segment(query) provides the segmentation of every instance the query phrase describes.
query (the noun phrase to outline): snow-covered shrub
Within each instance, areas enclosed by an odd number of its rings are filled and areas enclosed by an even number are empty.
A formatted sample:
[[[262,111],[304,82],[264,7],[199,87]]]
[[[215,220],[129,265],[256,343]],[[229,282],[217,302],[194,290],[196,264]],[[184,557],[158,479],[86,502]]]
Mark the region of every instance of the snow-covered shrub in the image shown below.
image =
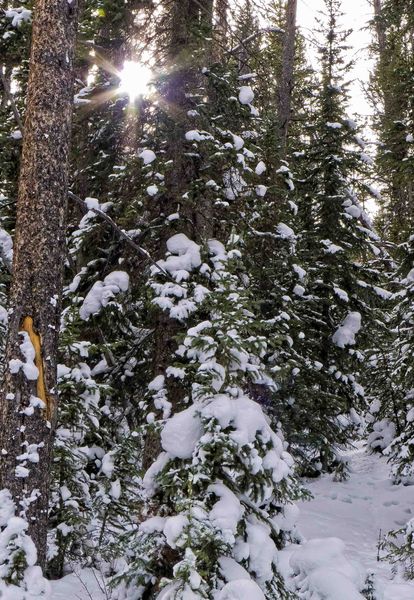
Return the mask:
[[[345,550],[345,545],[343,541],[337,538],[326,538],[322,539],[313,539],[299,547],[291,556],[290,563],[295,575],[294,579],[300,598],[307,600],[315,600],[320,598],[326,600],[361,600],[365,597],[360,593],[364,586],[364,577],[357,565],[350,562],[344,554]]]

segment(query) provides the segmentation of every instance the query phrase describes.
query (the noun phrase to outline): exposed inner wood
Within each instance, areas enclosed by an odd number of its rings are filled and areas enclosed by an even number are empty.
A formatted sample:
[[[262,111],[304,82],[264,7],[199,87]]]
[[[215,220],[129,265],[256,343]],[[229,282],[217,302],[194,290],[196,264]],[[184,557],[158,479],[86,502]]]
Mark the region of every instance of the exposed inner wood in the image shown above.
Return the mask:
[[[45,371],[42,353],[42,349],[41,336],[34,330],[33,323],[33,318],[27,315],[23,320],[21,329],[28,334],[35,351],[35,359],[34,361],[39,373],[37,381],[37,397],[41,399],[44,402],[45,406],[43,413],[46,420],[50,420],[53,410],[51,397],[47,394],[45,380]]]

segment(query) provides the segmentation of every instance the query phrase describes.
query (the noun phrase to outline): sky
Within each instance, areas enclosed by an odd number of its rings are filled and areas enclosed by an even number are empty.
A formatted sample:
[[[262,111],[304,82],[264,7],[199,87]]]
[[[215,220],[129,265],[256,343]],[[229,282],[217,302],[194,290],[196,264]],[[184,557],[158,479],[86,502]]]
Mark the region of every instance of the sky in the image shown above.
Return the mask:
[[[355,80],[352,86],[351,91],[352,96],[351,100],[350,111],[362,115],[366,115],[371,113],[371,109],[367,101],[364,97],[361,82],[367,82],[369,77],[369,73],[373,66],[371,61],[368,56],[367,48],[371,40],[371,34],[369,30],[365,29],[369,21],[372,17],[372,9],[369,0],[343,0],[342,9],[344,13],[343,24],[346,28],[351,28],[354,30],[348,41],[352,49],[349,55],[357,61],[351,77]],[[305,37],[309,37],[315,24],[315,17],[318,11],[323,9],[324,4],[323,0],[298,0],[298,23]]]

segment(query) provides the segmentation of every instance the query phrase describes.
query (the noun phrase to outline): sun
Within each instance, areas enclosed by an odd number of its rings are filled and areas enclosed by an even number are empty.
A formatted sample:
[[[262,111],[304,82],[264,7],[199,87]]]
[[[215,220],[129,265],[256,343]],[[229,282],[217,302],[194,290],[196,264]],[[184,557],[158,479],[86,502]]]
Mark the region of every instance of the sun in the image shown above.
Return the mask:
[[[149,85],[152,78],[152,72],[148,67],[140,63],[132,61],[126,61],[120,74],[119,92],[126,93],[129,97],[131,102],[135,101],[138,97],[146,94]]]

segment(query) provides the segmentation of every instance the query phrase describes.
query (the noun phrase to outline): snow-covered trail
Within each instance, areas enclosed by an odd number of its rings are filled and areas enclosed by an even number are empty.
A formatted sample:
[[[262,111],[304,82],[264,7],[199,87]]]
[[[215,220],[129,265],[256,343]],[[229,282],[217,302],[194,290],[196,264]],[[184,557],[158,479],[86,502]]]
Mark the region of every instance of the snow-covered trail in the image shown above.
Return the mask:
[[[360,566],[361,574],[374,571],[379,589],[383,595],[382,600],[414,600],[414,582],[405,582],[398,578],[393,578],[391,567],[386,561],[377,561],[379,536],[406,523],[414,514],[414,486],[408,487],[392,485],[389,476],[389,466],[384,458],[366,453],[365,448],[361,446],[347,454],[350,461],[351,474],[349,480],[342,482],[334,482],[331,476],[327,475],[315,480],[308,480],[304,483],[314,496],[311,501],[300,503],[299,531],[308,540],[326,538],[340,538],[346,545],[346,558]],[[111,595],[105,592],[101,575],[86,568],[77,575],[69,575],[61,580],[52,583],[52,600],[104,600]],[[288,549],[284,554],[285,563],[289,561],[292,552]],[[341,598],[349,599],[346,593]]]
[[[306,486],[314,497],[312,501],[300,503],[299,507],[301,512],[298,525],[301,533],[309,540],[313,538],[337,537],[345,541],[347,557],[358,563],[362,568],[375,573],[384,594],[384,600],[414,600],[414,582],[402,582],[392,578],[391,567],[386,561],[377,561],[379,536],[406,523],[414,514],[414,486],[392,485],[389,476],[389,466],[384,458],[378,455],[367,454],[363,446],[349,453],[351,475],[348,481],[334,482],[331,475],[315,480],[306,480]]]

